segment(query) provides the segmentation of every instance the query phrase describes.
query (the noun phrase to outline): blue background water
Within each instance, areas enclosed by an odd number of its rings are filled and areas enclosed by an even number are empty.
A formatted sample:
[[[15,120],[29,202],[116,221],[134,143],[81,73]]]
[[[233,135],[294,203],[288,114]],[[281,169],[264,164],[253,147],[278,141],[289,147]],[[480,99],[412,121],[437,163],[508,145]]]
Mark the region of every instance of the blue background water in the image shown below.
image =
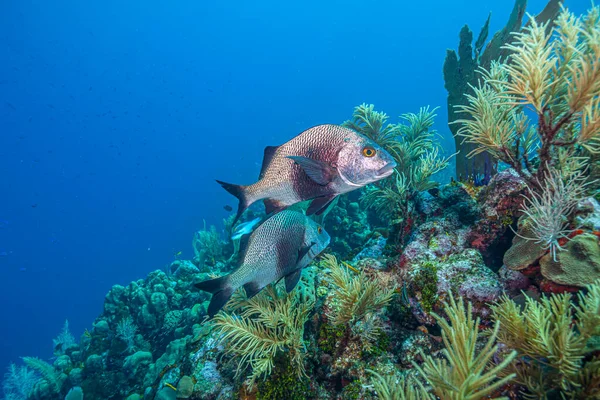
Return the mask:
[[[512,1],[451,1],[419,2],[385,1],[221,1],[217,2],[189,1],[54,1],[4,0],[0,2],[0,305],[0,368],[24,355],[52,356],[52,340],[68,318],[77,337],[102,310],[104,296],[113,284],[126,284],[172,262],[174,253],[183,249],[183,257],[191,256],[191,238],[204,220],[217,225],[228,214],[222,206],[237,202],[214,182],[214,177],[233,183],[250,183],[257,175],[264,145],[277,145],[314,124],[338,123],[350,117],[354,106],[366,101],[395,116],[426,105],[441,106],[436,126],[446,136],[446,94],[441,71],[446,48],[457,48],[459,29],[467,22],[477,34],[489,11],[493,11],[491,33],[501,28],[508,17]],[[567,2],[575,12],[584,12],[589,1]],[[529,12],[540,12],[544,2],[530,1]]]

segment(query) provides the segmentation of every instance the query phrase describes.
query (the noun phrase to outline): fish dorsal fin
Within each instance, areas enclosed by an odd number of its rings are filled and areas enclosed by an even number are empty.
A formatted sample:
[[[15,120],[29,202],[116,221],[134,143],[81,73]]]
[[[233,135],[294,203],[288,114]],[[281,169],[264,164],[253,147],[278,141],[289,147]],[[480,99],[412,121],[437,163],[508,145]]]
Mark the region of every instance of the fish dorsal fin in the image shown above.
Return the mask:
[[[301,156],[287,156],[302,168],[309,177],[318,184],[324,186],[330,183],[335,177],[337,173],[336,169],[327,163],[325,162]]]
[[[286,292],[289,293],[293,290],[300,280],[302,269],[298,269],[293,272],[285,277],[285,282]]]
[[[262,163],[261,169],[258,180],[262,179],[266,170],[270,164],[273,158],[276,151],[279,147],[280,146],[266,146],[264,150],[263,162]]]
[[[263,200],[263,202],[265,206],[265,210],[267,215],[279,212],[285,209],[285,205],[284,205],[280,202],[274,199],[273,199],[268,198]]]
[[[296,261],[296,265],[303,258],[316,243],[317,242],[312,242],[309,245],[301,247],[298,251],[298,256]]]
[[[324,196],[318,197],[312,200],[312,201],[306,212],[306,215],[310,215],[315,214],[320,215],[323,213],[336,197],[335,193],[334,195]]]

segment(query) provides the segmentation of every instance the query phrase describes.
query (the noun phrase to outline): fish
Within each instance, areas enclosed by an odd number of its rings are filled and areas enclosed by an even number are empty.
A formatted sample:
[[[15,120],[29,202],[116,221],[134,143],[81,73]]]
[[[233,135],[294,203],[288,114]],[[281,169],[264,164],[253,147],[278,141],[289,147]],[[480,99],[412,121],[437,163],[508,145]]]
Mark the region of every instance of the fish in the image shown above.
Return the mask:
[[[223,207],[225,211],[230,212],[234,209],[231,206],[227,205],[226,205]]]
[[[244,287],[247,297],[251,298],[260,292],[266,286],[283,278],[288,293],[296,286],[300,278],[302,269],[308,265],[311,261],[329,245],[330,237],[323,227],[301,212],[293,210],[285,210],[271,216],[256,228],[246,239],[240,247],[240,263],[237,269],[225,276],[201,282],[195,284],[195,288],[213,294],[207,312],[211,318],[223,307],[238,288]]]
[[[296,203],[309,200],[313,200],[307,210],[307,215],[315,214],[320,215],[338,195],[346,193],[390,176],[396,166],[394,158],[385,150],[372,140],[351,129],[336,125],[326,124],[316,126],[304,131],[289,141],[279,146],[269,146],[265,148],[262,166],[258,181],[246,186],[233,184],[217,180],[220,185],[239,200],[238,209],[234,222],[238,220],[245,210],[256,201],[263,200],[267,214],[279,212]]]
[[[236,240],[241,238],[245,235],[251,233],[254,227],[261,221],[261,217],[258,217],[250,221],[242,223],[236,226],[236,227],[232,235],[232,240]]]

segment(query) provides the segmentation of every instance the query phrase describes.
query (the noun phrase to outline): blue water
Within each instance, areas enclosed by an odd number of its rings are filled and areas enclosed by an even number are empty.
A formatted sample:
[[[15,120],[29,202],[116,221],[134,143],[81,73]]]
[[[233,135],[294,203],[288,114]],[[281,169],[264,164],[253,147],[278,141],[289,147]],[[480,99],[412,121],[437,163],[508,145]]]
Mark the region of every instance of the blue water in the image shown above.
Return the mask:
[[[446,48],[457,48],[459,29],[467,22],[477,34],[489,11],[493,11],[491,33],[503,27],[513,3],[509,1],[443,1],[427,2],[379,1],[217,1],[104,1],[100,2],[4,0],[0,2],[0,305],[0,369],[20,356],[51,357],[53,339],[67,319],[78,337],[102,310],[104,296],[113,284],[125,284],[171,262],[180,249],[183,257],[190,257],[192,233],[206,223],[219,224],[229,213],[222,208],[226,205],[236,206],[236,201],[212,180],[216,178],[235,183],[249,183],[257,176],[264,146],[280,144],[313,124],[342,122],[350,117],[354,106],[366,101],[395,116],[428,104],[440,107],[436,126],[445,137],[448,150],[453,148],[446,124],[446,94],[441,71]],[[582,12],[591,4],[587,1],[567,2],[575,12]],[[538,13],[545,2],[530,1],[529,11]]]

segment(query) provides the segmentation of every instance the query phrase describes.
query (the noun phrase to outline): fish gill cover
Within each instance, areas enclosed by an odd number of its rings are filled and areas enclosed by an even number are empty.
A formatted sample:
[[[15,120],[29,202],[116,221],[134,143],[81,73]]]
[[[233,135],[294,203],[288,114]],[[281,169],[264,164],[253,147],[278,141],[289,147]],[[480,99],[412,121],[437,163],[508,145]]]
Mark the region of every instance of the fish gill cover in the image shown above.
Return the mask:
[[[417,4],[390,2],[301,3],[130,3],[35,5],[20,1],[0,5],[0,35],[7,45],[0,68],[1,167],[5,190],[0,199],[0,277],[4,283],[0,361],[7,366],[1,385],[4,399],[381,399],[600,398],[600,220],[598,158],[600,135],[600,8],[585,2],[541,2],[528,5],[539,14],[526,15],[526,0],[516,0],[514,7],[494,5],[492,17],[479,1],[462,8],[451,2]],[[484,24],[476,40],[466,24],[461,30],[455,21]],[[228,193],[212,179],[224,179],[244,186],[221,183]],[[236,214],[231,193],[242,200]],[[460,29],[457,54],[451,48]]]

